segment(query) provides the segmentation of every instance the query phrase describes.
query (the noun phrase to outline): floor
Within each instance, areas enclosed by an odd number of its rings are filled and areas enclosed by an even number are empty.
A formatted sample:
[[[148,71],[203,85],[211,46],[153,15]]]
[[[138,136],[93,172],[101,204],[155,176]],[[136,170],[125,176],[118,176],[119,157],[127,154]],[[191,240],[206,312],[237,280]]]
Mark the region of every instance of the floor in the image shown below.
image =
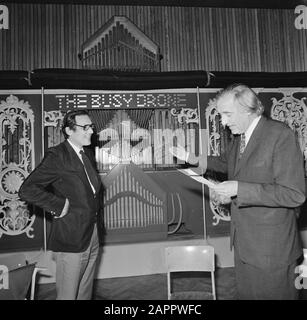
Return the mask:
[[[167,278],[166,274],[156,274],[152,275],[114,278],[95,280],[93,295],[93,300],[167,300]],[[210,283],[210,275],[202,273],[185,274],[181,273],[177,273],[173,278],[173,289],[175,293],[183,292],[179,299],[183,299],[187,300],[191,299],[195,300],[200,299],[204,299],[204,295],[199,292],[210,292],[211,288]],[[216,269],[215,274],[216,294],[218,300],[236,300],[236,292],[234,270],[233,266],[226,268],[220,268]],[[36,300],[55,300],[56,296],[55,283],[41,284],[37,285],[35,297]],[[307,300],[307,290],[300,290],[300,300]]]
[[[138,276],[104,279],[100,279],[95,281],[93,293],[93,300],[167,300],[167,278],[166,274],[156,274],[152,275]],[[186,299],[191,296],[191,291],[194,292],[193,299],[198,299],[196,294],[202,291],[206,292],[210,292],[210,274],[196,273],[191,274],[176,273],[173,279],[174,292],[179,292],[183,291],[187,294],[182,298]],[[235,287],[234,272],[233,268],[220,268],[215,271],[216,292],[218,300],[231,300],[236,299],[236,292]],[[54,300],[56,296],[55,283],[49,284],[41,284],[37,286],[35,300]],[[199,298],[203,297],[199,294]]]

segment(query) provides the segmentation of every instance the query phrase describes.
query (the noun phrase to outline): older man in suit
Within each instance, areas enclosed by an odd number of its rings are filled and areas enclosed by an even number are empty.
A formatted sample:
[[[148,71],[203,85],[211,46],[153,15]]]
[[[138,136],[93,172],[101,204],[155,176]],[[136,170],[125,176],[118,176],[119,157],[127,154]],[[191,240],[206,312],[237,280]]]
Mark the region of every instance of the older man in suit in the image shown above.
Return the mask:
[[[52,214],[53,219],[47,248],[53,251],[56,262],[56,278],[57,300],[69,300],[80,299],[84,300],[91,299],[95,269],[99,248],[98,232],[103,229],[98,224],[102,223],[100,212],[102,205],[102,185],[95,166],[95,161],[91,152],[82,147],[91,145],[91,137],[93,133],[93,124],[86,110],[75,110],[67,113],[64,118],[62,130],[66,141],[48,150],[42,162],[25,180],[19,191],[20,198],[30,203],[40,207]]]
[[[263,105],[253,90],[244,85],[233,85],[220,92],[216,98],[217,107],[223,125],[229,127],[233,136],[225,161],[218,161],[212,157],[208,157],[208,163],[204,157],[199,165],[217,171],[228,173],[228,180],[217,185],[214,189],[215,194],[225,203],[231,203],[231,243],[234,247],[236,279],[239,299],[295,299],[298,295],[295,285],[295,272],[296,262],[302,253],[296,219],[296,208],[305,201],[305,191],[303,161],[302,153],[294,132],[283,123],[269,119],[263,116]],[[190,155],[188,162],[196,162]],[[174,150],[175,155],[181,152]]]

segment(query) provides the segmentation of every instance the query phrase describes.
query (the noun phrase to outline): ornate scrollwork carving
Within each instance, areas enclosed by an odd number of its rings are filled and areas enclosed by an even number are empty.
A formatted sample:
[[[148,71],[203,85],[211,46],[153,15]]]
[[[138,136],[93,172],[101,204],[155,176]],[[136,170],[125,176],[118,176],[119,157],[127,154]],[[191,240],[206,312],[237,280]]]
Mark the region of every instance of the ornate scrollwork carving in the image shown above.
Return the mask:
[[[34,167],[34,147],[32,142],[34,141],[34,114],[28,102],[23,101],[12,95],[5,100],[0,102],[0,146],[1,150],[0,167],[0,238],[3,234],[10,235],[18,235],[25,233],[30,238],[35,237],[29,233],[33,230],[32,226],[35,220],[35,215],[30,215],[25,203],[18,198],[18,192],[21,185],[29,173]],[[10,143],[13,141],[17,141],[17,143]]]
[[[217,111],[216,104],[216,99],[210,99],[208,105],[206,109],[206,124],[208,135],[208,155],[215,156],[221,156],[221,135],[219,131],[221,127],[217,124],[220,120],[220,117]],[[215,226],[219,224],[220,220],[225,221],[230,221],[231,217],[229,207],[219,203],[212,198],[212,192],[209,188],[209,203],[211,210],[213,214],[213,220],[216,220],[211,224]]]
[[[18,192],[21,185],[25,179],[27,175],[27,173],[14,164],[10,164],[10,166],[9,166],[0,173],[1,197],[6,198],[12,198],[17,199],[18,197]]]
[[[32,226],[35,219],[35,215],[30,215],[28,208],[27,210],[27,205],[23,202],[19,200],[10,200],[5,202],[5,206],[1,206],[0,211],[0,236],[2,233],[10,235],[19,235],[25,233],[29,238],[33,238],[35,236],[30,232],[34,232]]]
[[[277,100],[275,97],[271,98],[272,102],[271,115],[272,118],[283,122],[287,124],[290,128],[296,132],[297,134],[301,149],[305,156],[306,161],[307,151],[307,106],[305,102],[306,98],[298,99],[293,97],[294,91],[287,90],[289,91],[281,91],[284,95],[283,99]]]
[[[170,112],[172,116],[177,117],[178,121],[178,123],[182,124],[185,123],[194,123],[198,124],[199,122],[199,116],[197,110],[198,109],[186,108],[182,108],[179,110],[175,108],[172,108]]]
[[[208,155],[216,156],[220,156],[221,152],[220,150],[221,140],[221,136],[218,128],[219,128],[217,124],[220,118],[216,108],[216,100],[214,99],[210,99],[208,105],[206,109],[206,128],[207,126],[209,136],[208,137]]]
[[[55,110],[51,110],[53,111],[45,111],[44,114],[44,127],[48,127],[49,126],[53,127],[57,127],[62,121],[64,117],[63,112],[61,111]]]

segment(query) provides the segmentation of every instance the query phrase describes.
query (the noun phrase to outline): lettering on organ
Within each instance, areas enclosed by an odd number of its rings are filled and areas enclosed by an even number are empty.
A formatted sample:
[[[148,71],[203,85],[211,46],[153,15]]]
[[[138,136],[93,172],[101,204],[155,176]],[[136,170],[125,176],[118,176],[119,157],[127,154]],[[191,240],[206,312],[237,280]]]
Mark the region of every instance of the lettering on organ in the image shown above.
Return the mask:
[[[96,109],[97,108],[180,108],[187,107],[189,103],[187,98],[187,94],[181,93],[108,93],[106,94],[61,94],[55,95],[59,109],[88,108]]]

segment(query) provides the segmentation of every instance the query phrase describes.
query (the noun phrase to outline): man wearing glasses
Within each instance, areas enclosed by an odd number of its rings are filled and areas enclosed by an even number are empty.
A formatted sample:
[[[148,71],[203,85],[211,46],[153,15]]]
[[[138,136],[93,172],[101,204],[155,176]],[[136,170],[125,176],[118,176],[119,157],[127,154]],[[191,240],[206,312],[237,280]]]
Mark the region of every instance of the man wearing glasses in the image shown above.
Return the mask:
[[[102,223],[101,211],[102,207],[102,184],[96,169],[94,157],[91,152],[82,147],[91,145],[91,137],[93,133],[94,126],[86,110],[75,110],[67,113],[63,120],[62,131],[66,140],[56,146],[49,149],[40,165],[29,175],[20,188],[19,195],[21,199],[37,206],[51,213],[53,219],[47,248],[53,251],[56,264],[56,287],[58,300],[86,300],[91,299],[95,269],[99,250],[98,231],[103,229],[98,224]]]

